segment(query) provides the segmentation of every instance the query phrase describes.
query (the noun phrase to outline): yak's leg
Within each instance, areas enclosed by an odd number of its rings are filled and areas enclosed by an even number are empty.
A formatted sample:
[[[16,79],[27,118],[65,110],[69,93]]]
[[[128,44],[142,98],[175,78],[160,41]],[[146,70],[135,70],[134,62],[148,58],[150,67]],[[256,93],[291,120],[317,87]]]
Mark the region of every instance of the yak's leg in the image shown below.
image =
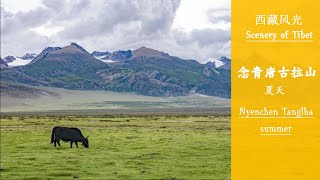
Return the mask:
[[[57,141],[57,142],[59,146],[60,147],[61,147],[60,142],[61,141]]]
[[[54,141],[54,147],[56,147],[56,141]]]
[[[78,148],[78,144],[76,140],[75,143],[77,148]]]
[[[72,148],[73,141],[71,141],[70,144],[70,148]]]

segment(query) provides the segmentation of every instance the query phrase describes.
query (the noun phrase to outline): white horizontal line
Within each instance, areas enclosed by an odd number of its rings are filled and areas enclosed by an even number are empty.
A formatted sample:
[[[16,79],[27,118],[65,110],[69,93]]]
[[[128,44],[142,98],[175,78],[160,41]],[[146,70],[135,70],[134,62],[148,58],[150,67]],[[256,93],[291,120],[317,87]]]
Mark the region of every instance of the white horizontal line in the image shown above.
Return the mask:
[[[263,116],[259,117],[260,116],[256,117],[257,116],[253,117],[238,117],[241,118],[247,119],[262,118],[273,118],[284,119],[288,118],[295,119],[300,119],[309,118],[313,118],[315,117],[308,116],[300,117],[296,117],[282,116],[283,117],[279,116],[281,117],[276,117],[272,116],[272,117]]]
[[[313,42],[313,40],[246,40],[246,42]]]
[[[261,134],[259,135],[266,136],[290,136],[293,134]]]

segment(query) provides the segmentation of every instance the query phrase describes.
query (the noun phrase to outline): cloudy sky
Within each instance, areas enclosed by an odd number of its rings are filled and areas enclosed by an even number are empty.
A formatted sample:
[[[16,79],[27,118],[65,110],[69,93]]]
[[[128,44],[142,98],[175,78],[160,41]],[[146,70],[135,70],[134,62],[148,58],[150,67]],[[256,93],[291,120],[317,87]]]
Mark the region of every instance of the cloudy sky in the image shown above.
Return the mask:
[[[1,57],[8,55],[12,55],[21,56],[28,52],[40,53],[45,47],[52,46],[62,46],[66,45],[70,42],[76,42],[90,52],[95,50],[102,51],[111,51],[123,49],[134,49],[144,46],[163,51],[176,56],[187,59],[195,59],[201,62],[205,62],[210,58],[217,58],[221,56],[230,56],[230,0],[114,0],[5,0],[1,0]]]

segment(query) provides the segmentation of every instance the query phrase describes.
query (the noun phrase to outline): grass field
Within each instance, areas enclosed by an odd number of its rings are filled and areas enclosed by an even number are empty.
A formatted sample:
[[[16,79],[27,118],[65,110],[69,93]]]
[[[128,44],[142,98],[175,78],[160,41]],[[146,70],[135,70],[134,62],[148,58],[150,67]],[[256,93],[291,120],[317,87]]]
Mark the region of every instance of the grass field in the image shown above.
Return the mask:
[[[182,116],[178,117],[158,116],[87,117],[63,117],[55,116],[49,117],[2,117],[1,122],[1,179],[129,179],[230,179],[230,121],[229,117],[205,116],[192,117]],[[89,136],[90,148],[86,149],[82,146],[70,149],[70,143],[61,143],[61,148],[54,148],[53,144],[49,144],[52,128],[57,125],[80,128],[85,136]]]

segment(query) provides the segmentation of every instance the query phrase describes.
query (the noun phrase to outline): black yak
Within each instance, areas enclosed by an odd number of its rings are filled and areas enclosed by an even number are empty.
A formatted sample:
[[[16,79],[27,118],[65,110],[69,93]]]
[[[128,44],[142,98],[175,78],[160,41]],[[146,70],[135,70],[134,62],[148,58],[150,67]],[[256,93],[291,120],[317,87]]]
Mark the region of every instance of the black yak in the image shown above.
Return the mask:
[[[52,131],[51,139],[51,143],[54,143],[55,148],[56,146],[56,142],[60,147],[60,140],[66,141],[66,142],[70,141],[70,148],[72,148],[73,141],[75,143],[77,148],[78,148],[78,142],[82,142],[82,144],[85,148],[89,148],[89,144],[88,137],[84,137],[81,132],[78,128],[59,127],[54,127]]]

